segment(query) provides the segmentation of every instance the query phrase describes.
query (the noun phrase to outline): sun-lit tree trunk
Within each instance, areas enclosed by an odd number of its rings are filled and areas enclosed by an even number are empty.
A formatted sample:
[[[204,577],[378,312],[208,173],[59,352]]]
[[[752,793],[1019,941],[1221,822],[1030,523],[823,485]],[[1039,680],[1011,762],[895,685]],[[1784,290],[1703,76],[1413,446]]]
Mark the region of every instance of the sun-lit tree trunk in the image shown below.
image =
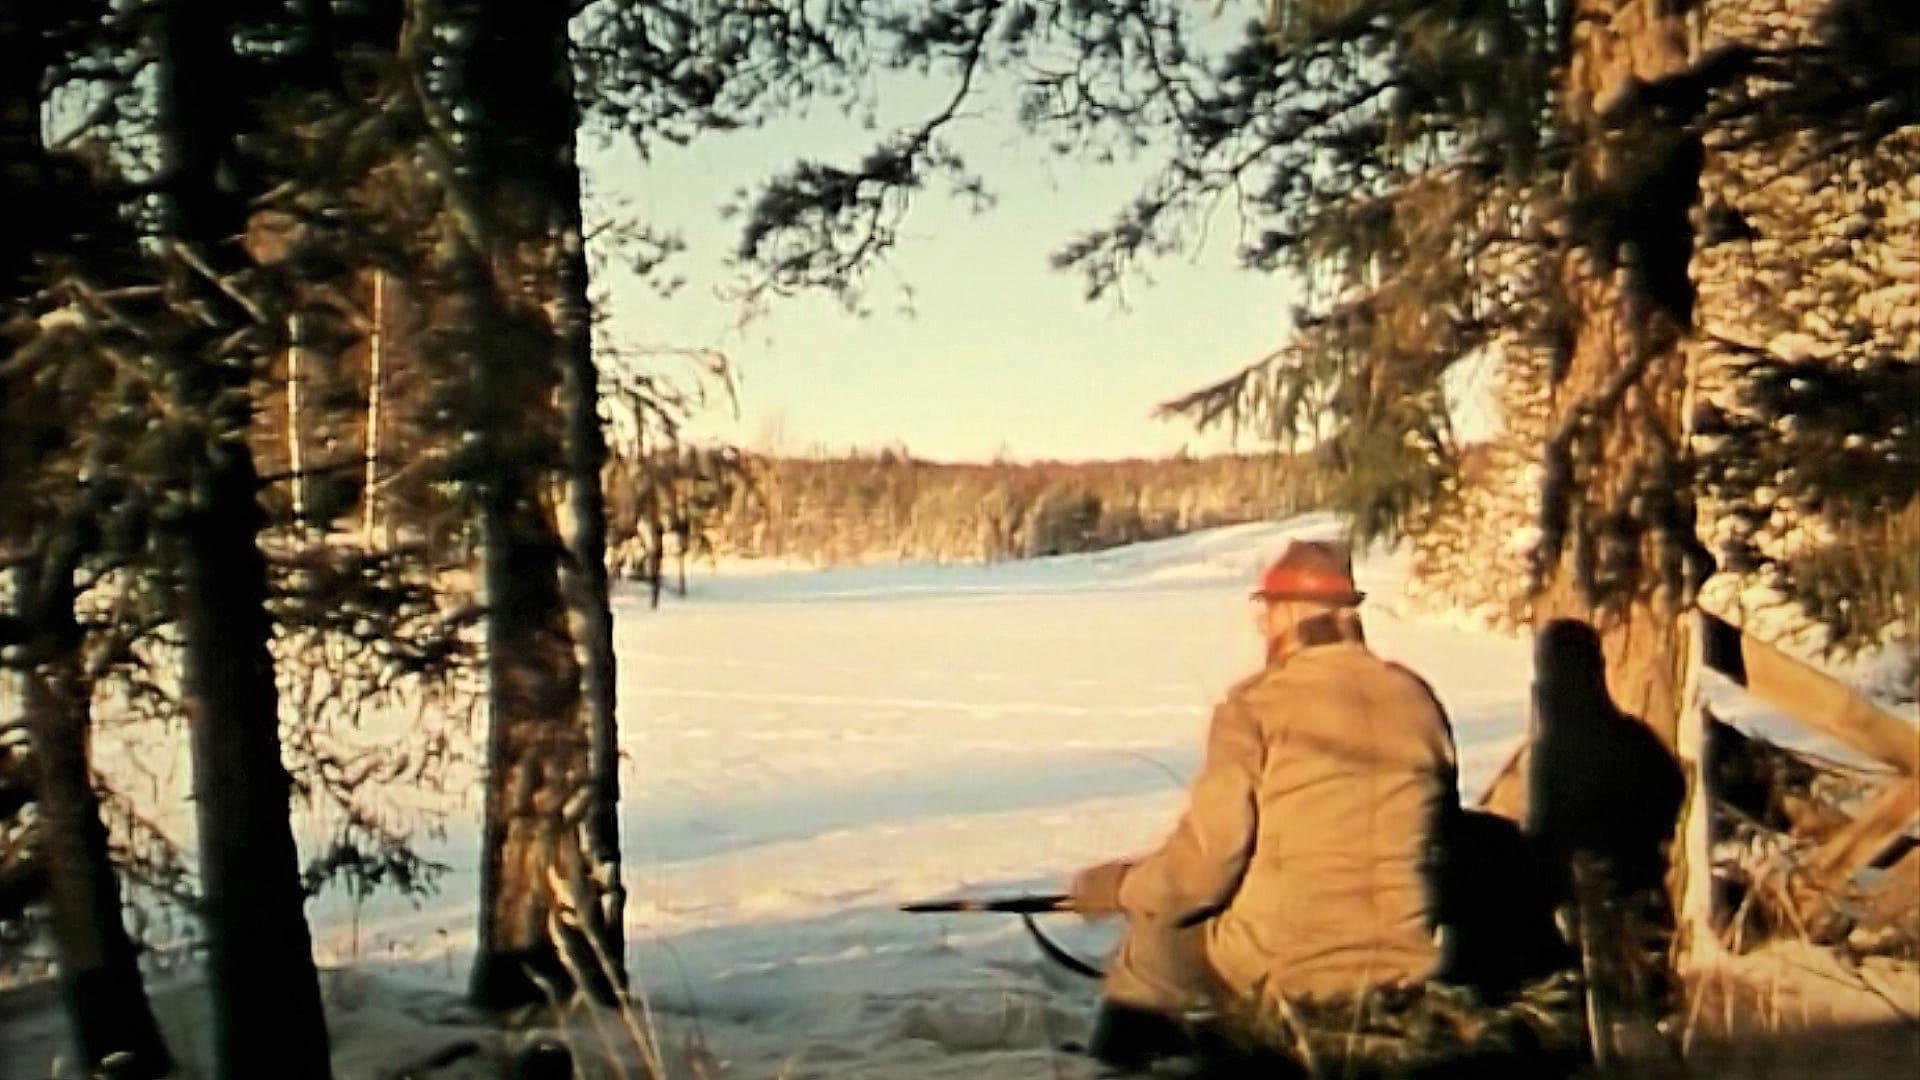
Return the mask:
[[[261,485],[248,440],[253,357],[238,330],[249,317],[204,281],[193,281],[220,319],[181,340],[168,362],[177,366],[172,405],[201,426],[184,467],[190,495],[165,536],[177,583],[182,697],[189,725],[205,926],[213,997],[216,1070],[219,1077],[325,1077],[330,1075],[328,1044],[289,815],[290,781],[280,755],[278,693],[269,643],[267,564],[258,542],[267,520],[259,499]],[[175,0],[160,13],[156,99],[170,215],[165,238],[183,246],[214,275],[235,276],[247,265],[237,240],[244,233],[250,192],[241,189],[240,142],[248,133],[259,71],[239,64],[233,41],[244,20],[270,13],[250,0]]]
[[[479,947],[470,989],[475,1001],[500,1008],[544,999],[535,976],[556,989],[571,984],[567,963],[594,970],[590,947],[571,949],[563,960],[560,942],[575,938],[559,920],[577,902],[556,892],[588,879],[581,832],[587,810],[589,739],[581,720],[580,674],[561,597],[556,556],[561,546],[541,491],[520,477],[501,475],[485,482],[478,513],[487,632],[488,732]]]
[[[553,398],[555,382],[540,335],[502,335],[499,344],[476,351],[473,376],[480,418],[492,417],[484,461],[476,485],[485,621],[488,730],[479,941],[469,992],[482,1005],[505,1007],[545,1000],[541,980],[557,993],[574,983],[569,964],[588,977],[597,968],[589,945],[564,922],[566,912],[596,912],[597,906],[579,894],[589,881],[582,831],[590,805],[590,741],[584,718],[580,671],[559,580],[563,547],[556,525],[551,485],[526,456],[530,425],[518,413]],[[507,340],[517,341],[526,351],[508,348]]]
[[[1643,723],[1674,758],[1691,753],[1697,736],[1681,731],[1689,654],[1686,616],[1712,563],[1697,534],[1695,461],[1689,443],[1692,378],[1689,362],[1696,293],[1689,275],[1703,156],[1699,133],[1657,122],[1635,103],[1635,83],[1675,74],[1691,62],[1681,14],[1657,0],[1578,0],[1571,8],[1571,52],[1562,91],[1563,121],[1579,149],[1569,180],[1574,213],[1562,220],[1573,240],[1559,272],[1567,325],[1561,353],[1550,363],[1547,438],[1543,451],[1541,589],[1533,611],[1539,624],[1560,616],[1590,623],[1600,638],[1608,693],[1619,710]],[[1594,1000],[1627,1000],[1626,1018],[1665,1007],[1660,1000],[1673,984],[1651,977],[1602,979]],[[1667,845],[1666,893],[1673,912],[1708,868],[1688,865],[1681,843]],[[1594,1031],[1596,1053],[1641,1053],[1628,1047],[1657,1041],[1651,1030],[1628,1020]],[[1643,777],[1609,779],[1626,798],[1641,798]],[[1686,928],[1680,926],[1666,953],[1669,963],[1690,949]],[[1683,771],[1681,812],[1696,795],[1690,772]],[[1667,824],[1676,842],[1683,825],[1677,819]]]
[[[1572,183],[1595,211],[1560,271],[1569,309],[1563,351],[1551,378],[1543,510],[1546,539],[1535,621],[1567,616],[1592,622],[1603,640],[1610,690],[1620,708],[1645,722],[1671,750],[1675,743],[1684,655],[1681,621],[1703,568],[1704,552],[1695,534],[1694,494],[1686,435],[1688,376],[1685,345],[1692,321],[1693,288],[1688,276],[1692,237],[1689,213],[1699,197],[1699,137],[1673,129],[1620,132],[1622,104],[1636,83],[1673,74],[1690,62],[1681,18],[1654,0],[1582,0],[1572,5],[1571,54],[1563,94],[1564,120],[1583,146]]]
[[[613,661],[600,470],[606,454],[597,411],[597,381],[591,347],[566,7],[485,1],[419,5],[418,10],[464,29],[447,84],[463,121],[456,178],[465,207],[465,270],[453,276],[476,332],[469,335],[478,467],[474,473],[486,616],[489,729],[479,946],[469,992],[480,1003],[498,1007],[543,1000],[542,980],[559,993],[576,988],[605,999],[624,983]]]
[[[562,405],[565,418],[565,510],[562,519],[568,552],[561,569],[561,582],[570,612],[589,737],[589,774],[593,795],[585,820],[583,840],[598,907],[597,930],[615,981],[624,983],[624,892],[618,810],[620,797],[616,671],[607,559],[607,509],[602,484],[608,452],[598,406],[598,371],[593,357],[578,165],[575,157],[570,85],[555,95],[565,121],[554,129],[564,141],[554,148],[559,195],[553,208],[555,253],[560,263],[552,306],[562,377]],[[683,555],[681,592],[685,592]],[[564,44],[564,22],[558,28]]]

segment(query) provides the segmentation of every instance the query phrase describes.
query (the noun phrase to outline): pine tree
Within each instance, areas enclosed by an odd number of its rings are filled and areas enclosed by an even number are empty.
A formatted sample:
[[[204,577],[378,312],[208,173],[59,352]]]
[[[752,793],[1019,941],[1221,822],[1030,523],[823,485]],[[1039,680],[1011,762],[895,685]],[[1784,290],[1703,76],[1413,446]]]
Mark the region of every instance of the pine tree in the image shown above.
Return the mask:
[[[1699,288],[1697,331],[1691,344],[1707,534],[1728,573],[1708,586],[1715,609],[1769,634],[1790,635],[1843,650],[1880,646],[1899,627],[1909,664],[1920,654],[1920,585],[1911,556],[1920,509],[1920,240],[1920,126],[1900,123],[1902,93],[1911,111],[1916,63],[1909,54],[1905,87],[1893,84],[1864,131],[1829,133],[1738,115],[1708,131],[1693,274]],[[1920,33],[1920,17],[1910,7],[1758,1],[1706,6],[1699,33],[1710,47],[1762,47],[1779,53],[1828,48],[1865,54],[1855,68],[1867,76]],[[1751,602],[1767,592],[1776,600],[1763,609]]]
[[[39,4],[0,3],[0,37],[15,44],[14,61],[0,75],[0,199],[18,215],[13,243],[0,263],[0,303],[6,304],[7,358],[0,365],[0,429],[6,433],[0,461],[0,540],[17,566],[7,644],[23,675],[22,703],[33,772],[35,858],[44,876],[50,934],[77,1058],[90,1072],[112,1061],[116,1076],[158,1077],[173,1065],[145,992],[136,950],[122,919],[120,885],[110,858],[89,753],[92,683],[82,655],[76,578],[101,563],[101,500],[73,469],[74,416],[67,399],[88,394],[52,356],[30,356],[39,334],[33,297],[58,271],[45,253],[62,251],[68,264],[101,270],[133,255],[132,238],[78,167],[54,158],[41,121],[46,87],[68,82],[77,38],[104,13],[88,5],[59,13]]]
[[[34,221],[55,227],[22,247],[40,266],[36,291],[7,329],[23,343],[8,365],[7,405],[29,456],[7,443],[8,509],[44,526],[39,547],[85,567],[83,575],[37,571],[43,597],[29,623],[48,628],[86,581],[86,632],[38,632],[35,643],[70,640],[85,674],[75,693],[74,665],[44,666],[44,702],[85,702],[86,683],[111,682],[140,716],[174,713],[173,641],[187,667],[184,701],[195,721],[206,890],[200,896],[127,799],[103,790],[138,884],[207,917],[222,1070],[324,1073],[327,1057],[300,901],[329,884],[421,890],[436,870],[366,809],[360,787],[374,765],[391,774],[411,748],[384,746],[344,761],[318,727],[324,714],[353,716],[397,687],[420,688],[462,664],[461,611],[441,612],[418,541],[361,549],[317,540],[336,525],[354,494],[328,444],[339,435],[341,354],[363,318],[355,287],[369,270],[396,270],[415,223],[371,194],[385,186],[368,175],[393,162],[379,94],[390,89],[396,9],[332,6],[233,5],[188,13],[161,6],[93,21],[73,13],[71,79],[97,107],[64,140],[63,156],[93,166],[30,192],[71,201]],[[331,803],[341,822],[334,843],[298,868],[286,819],[288,795]],[[106,845],[97,835],[67,842],[47,866],[55,884],[112,881],[82,857]],[[204,110],[206,86],[181,88],[177,52],[213,59],[232,80],[217,110]],[[84,770],[84,728],[67,724],[44,760]],[[138,977],[115,974],[112,993],[91,995],[97,1012],[138,996]],[[270,460],[286,449],[288,471],[266,478],[241,457]],[[307,367],[293,383],[290,346],[296,338]],[[428,744],[413,775],[430,781]],[[209,575],[205,556],[234,558]],[[308,391],[304,410],[291,409],[296,387]],[[62,793],[86,790],[84,771]],[[287,877],[269,869],[284,851]],[[272,1034],[283,1016],[292,1041]]]
[[[540,980],[606,997],[624,984],[613,653],[607,596],[604,467],[607,454],[597,406],[601,385],[592,350],[576,133],[585,123],[598,123],[647,145],[747,123],[809,90],[807,72],[826,69],[831,47],[812,27],[818,13],[750,2],[529,5],[498,0],[414,0],[407,58],[431,88],[420,102],[430,157],[441,165],[444,249],[429,273],[440,309],[432,337],[442,365],[473,398],[462,411],[469,450],[455,460],[455,475],[471,492],[486,609],[489,735],[480,946],[470,986],[476,999],[499,1006],[543,999]],[[678,499],[661,505],[667,530],[691,537],[688,507]]]
[[[278,691],[269,647],[268,568],[259,541],[266,520],[258,500],[260,480],[249,444],[252,363],[281,333],[247,300],[250,264],[236,242],[246,231],[250,197],[266,186],[242,148],[270,91],[287,84],[314,86],[325,63],[313,54],[315,27],[284,27],[274,5],[225,0],[219,3],[170,3],[157,12],[156,136],[165,160],[165,217],[159,233],[170,257],[173,290],[198,302],[212,317],[183,324],[166,355],[171,408],[181,417],[182,488],[161,513],[160,549],[174,576],[182,653],[181,696],[189,720],[218,1071],[221,1076],[330,1076],[327,1038],[289,819],[289,778],[280,756]],[[248,65],[235,45],[250,38],[281,46],[265,53],[279,62]]]
[[[952,74],[953,102],[850,167],[803,164],[761,191],[747,220],[741,253],[769,293],[817,286],[848,293],[891,246],[912,197],[942,175],[965,190],[972,180],[938,135],[989,71],[1005,72],[1021,90],[1024,117],[1068,154],[1138,150],[1166,140],[1165,164],[1113,224],[1068,243],[1055,262],[1082,270],[1091,296],[1115,290],[1142,258],[1183,248],[1217,199],[1233,197],[1251,222],[1250,266],[1288,272],[1301,294],[1295,334],[1268,358],[1168,406],[1204,425],[1229,422],[1288,447],[1317,446],[1362,537],[1415,531],[1452,487],[1460,456],[1449,422],[1442,378],[1467,358],[1511,350],[1524,370],[1545,356],[1539,508],[1527,590],[1534,619],[1566,615],[1594,623],[1606,643],[1610,684],[1621,705],[1671,741],[1677,716],[1680,616],[1713,566],[1696,524],[1702,469],[1690,440],[1688,343],[1696,327],[1695,220],[1711,211],[1700,184],[1711,138],[1780,151],[1798,139],[1813,154],[1879,145],[1916,121],[1913,15],[1891,0],[1828,3],[1800,42],[1701,38],[1699,12],[1743,7],[1741,0],[1695,6],[1654,0],[1278,0],[1230,47],[1189,5],[1132,0],[1004,5],[984,1],[903,11],[887,22],[889,56]],[[1869,396],[1894,401],[1897,377]]]
[[[81,632],[73,620],[73,560],[76,543],[51,553],[41,571],[23,574],[18,585],[37,604],[37,638],[27,649],[45,653],[26,673],[23,703],[35,771],[37,852],[46,876],[50,934],[55,946],[62,993],[78,1058],[97,1070],[111,1060],[115,1075],[157,1077],[170,1073],[173,1064],[147,998],[135,948],[122,920],[121,893],[93,783],[89,747],[91,681],[86,677],[76,645]]]
[[[605,455],[597,410],[598,380],[591,353],[567,9],[494,2],[414,4],[404,56],[429,82],[420,103],[433,153],[446,163],[440,190],[444,244],[428,286],[436,312],[426,346],[472,398],[459,413],[469,451],[454,460],[455,477],[471,492],[485,612],[488,740],[479,942],[470,991],[478,1002],[499,1007],[540,1002],[548,992],[574,988],[607,999],[624,985],[614,684],[600,471]]]

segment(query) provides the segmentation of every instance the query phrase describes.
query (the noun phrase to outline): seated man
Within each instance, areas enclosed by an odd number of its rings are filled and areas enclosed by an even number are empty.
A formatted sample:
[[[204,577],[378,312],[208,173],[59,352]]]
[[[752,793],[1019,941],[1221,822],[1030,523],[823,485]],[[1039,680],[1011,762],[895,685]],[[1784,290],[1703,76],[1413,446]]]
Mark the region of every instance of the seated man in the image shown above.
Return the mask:
[[[1088,1050],[1111,1064],[1132,1067],[1181,1048],[1180,1014],[1229,1002],[1269,1010],[1275,994],[1292,999],[1348,997],[1369,986],[1421,983],[1436,971],[1440,959],[1434,932],[1437,833],[1457,807],[1452,735],[1442,709],[1421,679],[1367,650],[1354,607],[1360,602],[1345,551],[1330,544],[1294,542],[1265,574],[1254,596],[1268,657],[1264,670],[1235,686],[1214,713],[1204,760],[1183,818],[1158,849],[1136,860],[1103,863],[1079,873],[1070,889],[1078,909],[1089,917],[1123,913],[1128,925],[1104,984],[1105,1001]]]

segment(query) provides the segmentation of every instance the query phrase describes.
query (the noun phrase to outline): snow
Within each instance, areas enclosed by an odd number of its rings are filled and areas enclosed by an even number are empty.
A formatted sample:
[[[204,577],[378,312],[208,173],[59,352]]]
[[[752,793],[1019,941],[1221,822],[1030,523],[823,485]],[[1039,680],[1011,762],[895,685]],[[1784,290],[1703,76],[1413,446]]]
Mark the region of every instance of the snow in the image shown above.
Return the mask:
[[[1054,1046],[1084,1038],[1094,988],[1042,959],[1015,920],[998,916],[908,916],[898,903],[937,896],[1059,888],[1080,865],[1152,845],[1178,813],[1213,703],[1259,661],[1245,590],[1289,538],[1336,535],[1339,521],[1320,515],[1228,528],[1101,553],[986,566],[895,566],[694,575],[690,597],[650,611],[643,591],[617,595],[629,960],[659,1026],[670,1073],[751,1076],[1083,1076]],[[311,906],[316,950],[327,972],[340,1076],[375,1076],[465,1038],[496,1046],[456,1005],[473,939],[478,800],[471,773],[479,732],[465,732],[467,756],[448,795],[394,792],[395,823],[420,828],[427,852],[452,868],[425,902],[323,896]],[[1378,551],[1357,564],[1372,646],[1428,677],[1453,716],[1465,790],[1477,792],[1523,727],[1530,676],[1527,642],[1403,612],[1404,555]],[[152,774],[153,812],[185,832],[191,813],[178,775],[150,753],[137,762],[103,760],[110,773]],[[58,1030],[29,1039],[0,1024],[0,1074],[41,1075]],[[1096,957],[1113,931],[1064,916],[1047,927],[1075,950]],[[163,1014],[196,991],[186,978],[159,986]],[[303,845],[326,835],[317,811],[299,819]]]

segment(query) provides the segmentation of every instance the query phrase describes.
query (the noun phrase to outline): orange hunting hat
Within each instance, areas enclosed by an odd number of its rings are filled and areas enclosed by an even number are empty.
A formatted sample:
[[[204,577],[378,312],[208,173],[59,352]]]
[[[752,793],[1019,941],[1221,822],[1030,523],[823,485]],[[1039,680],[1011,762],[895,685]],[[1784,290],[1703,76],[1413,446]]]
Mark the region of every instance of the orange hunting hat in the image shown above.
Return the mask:
[[[1365,594],[1357,590],[1352,575],[1350,554],[1343,545],[1316,541],[1293,541],[1263,575],[1253,596],[1272,602],[1294,600],[1319,602],[1339,606],[1355,606],[1363,600]]]

